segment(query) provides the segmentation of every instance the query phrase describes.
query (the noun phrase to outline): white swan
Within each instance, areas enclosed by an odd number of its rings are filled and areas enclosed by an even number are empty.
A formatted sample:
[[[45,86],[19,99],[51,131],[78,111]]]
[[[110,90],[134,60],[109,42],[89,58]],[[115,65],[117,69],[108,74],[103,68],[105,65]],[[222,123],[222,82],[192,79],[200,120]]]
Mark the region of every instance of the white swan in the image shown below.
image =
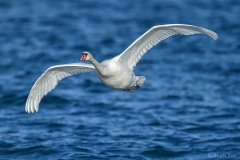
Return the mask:
[[[53,66],[47,69],[37,80],[34,84],[28,96],[25,108],[26,112],[31,112],[38,111],[40,101],[46,94],[56,87],[57,83],[64,78],[75,74],[92,71],[96,70],[96,73],[99,79],[106,85],[112,88],[126,91],[133,92],[132,88],[140,88],[146,79],[144,76],[135,76],[133,70],[137,63],[145,53],[155,45],[161,41],[171,36],[176,34],[187,35],[203,33],[206,34],[214,39],[217,39],[217,34],[214,32],[207,29],[191,25],[181,24],[172,24],[168,25],[163,25],[155,26],[150,29],[136,40],[124,51],[119,55],[109,60],[106,60],[100,63],[97,62],[89,52],[83,52],[82,56],[79,60],[88,60],[93,64],[76,63],[60,65]]]

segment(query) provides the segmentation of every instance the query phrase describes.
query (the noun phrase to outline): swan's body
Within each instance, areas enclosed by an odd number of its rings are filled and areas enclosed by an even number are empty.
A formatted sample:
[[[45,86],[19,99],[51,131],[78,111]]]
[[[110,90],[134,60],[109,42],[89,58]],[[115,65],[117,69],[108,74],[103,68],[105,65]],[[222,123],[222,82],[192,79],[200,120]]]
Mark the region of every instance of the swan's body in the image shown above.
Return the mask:
[[[150,29],[131,44],[124,52],[117,56],[109,60],[106,60],[100,63],[97,62],[89,52],[84,52],[80,60],[89,60],[92,64],[77,63],[61,65],[53,66],[47,69],[37,80],[34,84],[29,94],[26,104],[25,110],[28,112],[34,112],[34,110],[38,111],[40,100],[41,102],[42,97],[55,88],[58,82],[62,79],[69,76],[80,73],[93,71],[95,70],[98,77],[104,84],[112,88],[126,91],[133,92],[133,88],[140,88],[146,79],[144,76],[135,76],[133,70],[137,63],[145,53],[155,45],[161,41],[173,35],[178,34],[187,35],[203,33],[206,34],[214,39],[217,39],[217,34],[214,32],[207,29],[195,26],[182,24],[173,24],[167,25],[155,26]]]
[[[119,62],[117,58],[114,59],[106,60],[99,64],[103,66],[106,73],[102,74],[101,73],[97,71],[97,75],[100,80],[106,85],[109,87],[122,90],[131,91],[130,89],[137,86],[137,85],[141,86],[141,84],[139,82],[139,77],[135,76],[134,72],[128,67]]]

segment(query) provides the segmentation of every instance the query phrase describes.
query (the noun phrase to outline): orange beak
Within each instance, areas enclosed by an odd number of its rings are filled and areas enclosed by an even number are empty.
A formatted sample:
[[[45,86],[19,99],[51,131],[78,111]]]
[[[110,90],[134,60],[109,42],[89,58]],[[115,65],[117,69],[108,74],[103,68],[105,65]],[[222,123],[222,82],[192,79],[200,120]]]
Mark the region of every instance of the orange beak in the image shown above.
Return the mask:
[[[81,58],[78,60],[85,60],[87,58],[87,54],[82,54]]]

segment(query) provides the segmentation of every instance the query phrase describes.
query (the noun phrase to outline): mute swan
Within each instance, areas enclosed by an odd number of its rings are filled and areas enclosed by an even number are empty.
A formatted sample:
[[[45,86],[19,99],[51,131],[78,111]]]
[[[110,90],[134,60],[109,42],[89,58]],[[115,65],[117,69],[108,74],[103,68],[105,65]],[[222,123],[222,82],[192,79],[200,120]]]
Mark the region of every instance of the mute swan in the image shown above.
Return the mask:
[[[106,60],[100,63],[96,61],[93,57],[91,53],[87,52],[83,52],[80,60],[88,60],[93,64],[76,63],[59,65],[53,66],[47,69],[37,80],[34,84],[29,94],[27,99],[25,108],[26,112],[31,112],[38,111],[40,101],[46,94],[56,87],[57,83],[64,78],[80,73],[86,72],[95,71],[99,79],[107,86],[112,88],[130,92],[133,92],[133,88],[140,88],[146,79],[144,76],[135,76],[133,70],[137,63],[145,53],[155,45],[161,41],[167,38],[176,34],[187,35],[198,34],[202,33],[206,34],[214,39],[218,37],[216,33],[207,29],[191,25],[181,24],[171,24],[167,25],[163,25],[155,26],[150,29],[137,39],[124,51],[120,54],[110,60]]]

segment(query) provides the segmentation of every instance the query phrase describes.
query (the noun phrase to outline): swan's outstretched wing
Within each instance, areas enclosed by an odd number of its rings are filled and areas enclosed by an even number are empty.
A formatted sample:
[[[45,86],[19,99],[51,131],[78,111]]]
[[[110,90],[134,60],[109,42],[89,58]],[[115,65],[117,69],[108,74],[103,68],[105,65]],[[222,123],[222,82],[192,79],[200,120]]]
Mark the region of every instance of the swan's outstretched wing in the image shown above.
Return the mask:
[[[37,80],[34,84],[28,96],[28,97],[25,108],[26,112],[31,112],[38,111],[39,104],[44,95],[45,95],[53,89],[55,88],[58,83],[58,81],[62,80],[62,79],[72,75],[84,72],[87,72],[95,70],[95,68],[93,65],[81,63],[71,63],[73,64],[69,64],[59,65],[53,66],[47,69]]]
[[[218,39],[216,38],[218,37],[216,33],[210,30],[203,28],[191,25],[181,24],[171,24],[169,25],[165,25],[155,26],[150,29],[131,44],[124,52],[119,55],[119,61],[125,65],[130,67],[132,70],[136,65],[137,63],[146,52],[161,41],[167,38],[176,34],[187,35],[195,34],[199,34],[201,33],[206,34],[214,39]]]

